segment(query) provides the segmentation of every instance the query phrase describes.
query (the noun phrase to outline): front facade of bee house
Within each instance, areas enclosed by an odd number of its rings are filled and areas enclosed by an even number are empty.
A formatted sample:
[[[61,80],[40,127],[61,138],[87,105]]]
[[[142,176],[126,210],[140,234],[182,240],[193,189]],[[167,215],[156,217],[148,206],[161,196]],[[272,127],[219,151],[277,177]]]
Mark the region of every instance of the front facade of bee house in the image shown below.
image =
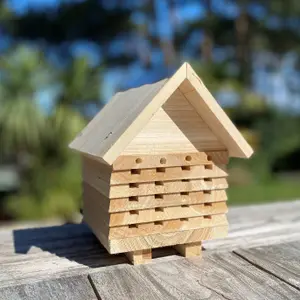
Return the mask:
[[[125,253],[134,264],[143,263],[150,259],[152,248],[174,246],[178,252],[187,257],[201,255],[201,241],[211,239],[225,237],[228,231],[226,193],[228,187],[226,166],[230,157],[249,158],[253,151],[193,70],[186,62],[171,78],[149,85],[116,94],[113,98],[69,146],[74,149],[81,152],[83,169],[83,212],[85,220],[110,254]]]

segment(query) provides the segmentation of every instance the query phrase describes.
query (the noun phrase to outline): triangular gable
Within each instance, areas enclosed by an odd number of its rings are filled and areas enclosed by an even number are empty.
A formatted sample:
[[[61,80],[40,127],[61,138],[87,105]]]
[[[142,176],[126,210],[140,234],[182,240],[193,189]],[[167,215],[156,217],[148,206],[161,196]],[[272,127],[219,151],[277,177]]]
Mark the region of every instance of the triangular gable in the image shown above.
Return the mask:
[[[130,143],[142,130],[163,105],[178,88],[189,102],[195,109],[210,129],[225,146],[228,150],[231,156],[240,157],[250,157],[253,151],[240,133],[236,128],[193,70],[189,64],[184,63],[181,67],[171,78],[149,85],[145,85],[139,88],[129,90],[121,93],[117,93],[113,98],[96,116],[87,126],[75,139],[70,145],[71,148],[86,154],[94,156],[111,165],[115,160],[126,148]]]

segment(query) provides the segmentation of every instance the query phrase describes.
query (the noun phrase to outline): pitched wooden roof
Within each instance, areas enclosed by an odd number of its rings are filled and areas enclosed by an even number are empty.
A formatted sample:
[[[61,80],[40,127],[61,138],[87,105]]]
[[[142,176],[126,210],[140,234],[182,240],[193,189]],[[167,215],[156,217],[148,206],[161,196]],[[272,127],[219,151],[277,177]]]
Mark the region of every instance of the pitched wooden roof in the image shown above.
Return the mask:
[[[73,149],[85,154],[91,155],[96,157],[111,165],[115,160],[132,140],[149,121],[158,110],[169,98],[178,87],[186,98],[207,124],[211,130],[226,147],[231,157],[238,157],[247,158],[252,155],[253,150],[219,105],[189,64],[185,62],[174,75],[169,79],[162,80],[153,84],[146,85],[123,92],[117,93],[110,101],[69,145]]]

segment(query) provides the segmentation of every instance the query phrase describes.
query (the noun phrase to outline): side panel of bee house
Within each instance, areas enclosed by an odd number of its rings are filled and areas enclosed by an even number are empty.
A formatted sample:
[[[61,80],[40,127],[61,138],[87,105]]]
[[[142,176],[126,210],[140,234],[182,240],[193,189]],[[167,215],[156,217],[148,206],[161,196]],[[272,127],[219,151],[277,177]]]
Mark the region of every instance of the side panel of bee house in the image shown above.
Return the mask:
[[[101,242],[110,253],[116,253],[151,250],[153,248],[177,245],[189,245],[197,242],[201,245],[201,241],[214,238],[223,237],[227,234],[228,225],[226,216],[227,210],[226,199],[227,178],[226,166],[229,155],[225,152],[204,152],[166,155],[122,156],[118,158],[112,168],[106,166],[94,160],[84,157],[83,162],[84,218]],[[185,253],[179,246],[178,251]]]

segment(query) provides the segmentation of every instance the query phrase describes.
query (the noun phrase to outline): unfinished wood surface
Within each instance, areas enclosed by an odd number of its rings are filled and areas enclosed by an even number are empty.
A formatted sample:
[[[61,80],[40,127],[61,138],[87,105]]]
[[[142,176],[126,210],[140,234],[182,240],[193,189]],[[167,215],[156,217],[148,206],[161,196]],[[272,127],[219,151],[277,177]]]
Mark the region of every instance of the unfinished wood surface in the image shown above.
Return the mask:
[[[184,204],[188,205],[206,203],[219,202],[226,201],[227,199],[226,191],[224,190],[200,191],[192,192],[185,192],[160,195],[159,194],[155,195],[131,197],[114,199],[109,199],[101,194],[96,189],[92,188],[95,192],[94,194],[100,201],[108,203],[109,207],[109,212],[117,212],[133,210],[137,210],[157,207],[163,197],[164,207],[184,205]]]
[[[300,295],[299,291],[275,277],[257,268],[251,264],[236,256],[230,253],[204,255],[206,256],[201,260],[196,258],[190,259],[179,259],[134,267],[127,266],[123,267],[117,267],[91,274],[90,279],[102,300],[115,299],[113,300],[126,299],[165,299],[193,299],[197,300],[206,299],[229,299],[236,300],[247,299],[256,300],[267,299],[271,300],[292,299],[298,299]]]
[[[88,156],[81,155],[82,161],[82,170],[83,177],[87,172],[91,173],[95,176],[96,176],[109,183],[110,183],[111,179],[111,175],[113,171],[112,166],[110,166],[98,160],[93,159],[90,157],[86,157]]]
[[[125,254],[129,260],[133,265],[145,264],[150,262],[152,259],[152,250],[150,249],[143,249],[145,250],[141,250],[130,252],[126,252]]]
[[[144,223],[158,221],[177,219],[197,217],[198,216],[206,216],[210,217],[210,215],[221,214],[227,213],[228,209],[226,203],[227,202],[219,202],[215,203],[199,204],[191,205],[187,205],[168,207],[163,207],[163,203],[161,203],[161,206],[153,209],[149,209],[137,211],[137,210],[125,212],[115,213],[111,213],[109,216],[109,223],[108,223],[110,227],[124,225]],[[99,209],[98,212],[99,216],[106,214]],[[104,215],[102,220],[106,221]],[[96,205],[94,208],[96,209]]]
[[[205,190],[215,190],[226,189],[228,185],[226,178],[210,178],[208,179],[184,179],[180,181],[156,181],[152,183],[135,183],[124,185],[115,186],[111,186],[110,189],[100,179],[96,180],[90,180],[87,182],[105,195],[110,198],[120,198],[134,196],[152,195],[159,194],[164,194],[180,192],[187,192]]]
[[[108,243],[109,243],[108,247],[111,254],[127,252],[146,249],[162,247],[195,242],[217,238],[226,237],[228,232],[228,226],[219,226],[217,227],[208,228],[189,230],[184,231],[169,233],[162,233],[149,235],[145,236],[124,238],[124,239],[109,240]],[[96,232],[96,236],[98,233],[101,237],[101,233]]]
[[[197,242],[193,243],[179,245],[175,245],[174,247],[178,253],[179,252],[182,256],[189,258],[187,257],[196,257],[194,256],[201,257],[202,255],[202,243],[200,242]]]
[[[234,252],[251,263],[274,275],[279,278],[283,281],[291,285],[300,290],[300,241],[292,242],[292,243],[276,245],[265,247],[260,247],[248,249],[241,249]]]
[[[39,281],[35,282],[36,283],[16,285],[0,289],[0,299],[3,300],[71,300],[96,300],[98,299],[87,277],[83,275],[77,276],[73,276],[65,277],[49,280]]]
[[[205,151],[207,152],[187,153],[166,154],[160,155],[126,155],[118,157],[113,164],[113,170],[117,171],[120,170],[141,169],[161,167],[176,167],[198,165],[203,165],[213,163],[217,165],[224,165],[228,164],[228,151]]]
[[[228,224],[226,215],[219,214],[221,215],[212,215],[209,217],[202,217],[184,218],[173,220],[161,221],[157,221],[149,223],[143,223],[133,226],[123,226],[113,227],[109,228],[109,239],[118,239],[128,237],[142,236],[147,235],[159,233],[164,233],[171,232],[189,230],[187,229],[207,228],[217,226],[227,226]],[[103,224],[103,226],[108,226],[107,224]]]
[[[212,131],[227,148],[229,151],[230,156],[246,158],[250,157],[252,155],[253,151],[250,146],[217,102],[188,63],[187,65],[187,78],[195,90],[183,94],[186,98],[196,110]]]
[[[196,152],[208,150],[226,150],[225,146],[221,143],[219,141],[199,115],[191,105],[185,98],[179,89],[177,89],[166,102],[152,117],[148,123],[135,137],[123,151],[122,155],[156,154],[175,153]]]
[[[111,174],[110,183],[112,185],[116,185],[130,183],[161,181],[171,180],[188,179],[211,178],[225,177],[228,176],[225,165],[220,165],[208,164],[206,165],[187,166],[175,167],[160,167],[152,169],[134,169],[123,171],[116,171]],[[100,178],[101,174],[100,169],[97,173]]]

